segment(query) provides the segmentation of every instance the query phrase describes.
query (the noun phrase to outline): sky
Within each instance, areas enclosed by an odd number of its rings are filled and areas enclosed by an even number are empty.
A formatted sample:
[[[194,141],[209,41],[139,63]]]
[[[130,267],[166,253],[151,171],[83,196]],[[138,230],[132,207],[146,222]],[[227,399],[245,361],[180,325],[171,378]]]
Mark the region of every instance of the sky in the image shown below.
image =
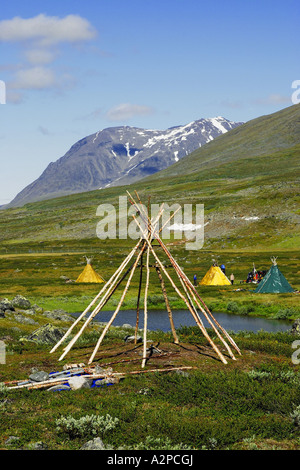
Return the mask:
[[[8,203],[25,187],[39,177],[48,165],[62,157],[77,140],[105,128],[124,125],[150,129],[165,129],[203,118],[222,116],[233,121],[248,121],[262,115],[269,114],[292,105],[293,84],[298,81],[300,86],[299,36],[300,0],[116,0],[25,0],[11,0],[0,7],[0,205]]]

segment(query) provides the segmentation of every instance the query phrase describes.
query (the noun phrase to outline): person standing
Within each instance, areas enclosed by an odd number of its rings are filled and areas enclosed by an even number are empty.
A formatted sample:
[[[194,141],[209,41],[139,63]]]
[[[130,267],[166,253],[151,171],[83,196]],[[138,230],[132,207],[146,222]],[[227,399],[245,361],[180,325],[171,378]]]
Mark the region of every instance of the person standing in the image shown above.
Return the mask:
[[[197,286],[197,277],[195,273],[194,278],[194,285]]]
[[[234,275],[233,272],[230,276],[230,279],[232,286],[234,282]]]

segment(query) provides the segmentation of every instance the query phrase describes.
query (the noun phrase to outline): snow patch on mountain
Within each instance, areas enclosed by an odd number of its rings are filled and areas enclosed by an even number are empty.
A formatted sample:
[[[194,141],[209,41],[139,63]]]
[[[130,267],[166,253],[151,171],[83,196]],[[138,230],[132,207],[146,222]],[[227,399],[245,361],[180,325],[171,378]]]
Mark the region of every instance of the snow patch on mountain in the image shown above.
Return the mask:
[[[207,144],[215,138],[243,123],[235,123],[219,116],[217,117],[197,120],[184,125],[175,126],[164,130],[145,129],[127,126],[112,127],[101,130],[76,142],[65,155],[47,167],[40,177],[21,191],[11,203],[13,205],[21,205],[26,203],[74,193],[84,192],[106,187],[127,185],[160,171],[177,162],[202,146]]]

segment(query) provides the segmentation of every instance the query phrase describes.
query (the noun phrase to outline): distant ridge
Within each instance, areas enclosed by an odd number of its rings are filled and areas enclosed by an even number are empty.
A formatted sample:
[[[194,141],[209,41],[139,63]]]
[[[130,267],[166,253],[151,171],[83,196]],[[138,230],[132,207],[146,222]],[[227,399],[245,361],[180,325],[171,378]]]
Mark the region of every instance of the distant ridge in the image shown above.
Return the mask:
[[[182,126],[175,126],[163,131],[157,130],[150,130],[127,126],[121,127],[113,127],[101,130],[76,142],[65,155],[47,167],[40,177],[25,188],[7,205],[2,208],[21,206],[29,202],[38,201],[81,192],[85,192],[101,188],[130,184],[166,168],[205,144],[242,124],[238,122],[233,122],[220,116],[215,118],[201,119]]]
[[[30,250],[38,240],[42,247],[53,243],[55,247],[70,243],[71,247],[80,240],[80,245],[101,248],[95,229],[99,221],[96,208],[101,204],[115,204],[120,195],[126,195],[126,188],[132,193],[135,189],[142,198],[151,197],[151,204],[203,204],[205,228],[204,248],[208,250],[249,250],[253,253],[260,251],[271,251],[272,255],[279,251],[290,250],[299,253],[300,237],[300,198],[299,194],[300,174],[300,105],[295,105],[275,113],[255,119],[237,127],[211,141],[204,146],[165,169],[151,176],[135,182],[127,188],[116,186],[105,189],[79,193],[56,199],[48,199],[11,210],[0,210],[0,236],[2,251],[24,243]],[[299,255],[294,258],[294,268],[297,273]],[[174,248],[180,248],[180,240],[174,242]]]
[[[173,178],[177,176],[193,174],[205,171],[206,170],[217,171],[218,168],[227,166],[227,172],[228,176],[235,171],[237,167],[233,166],[233,162],[239,162],[240,167],[243,165],[242,160],[271,155],[277,152],[282,153],[290,148],[294,156],[295,151],[299,155],[298,164],[300,160],[299,150],[295,149],[300,143],[300,103],[271,114],[262,116],[247,122],[237,127],[225,134],[216,138],[205,146],[196,150],[176,163],[166,169],[155,175],[155,179],[160,178]],[[267,159],[264,163],[265,171],[270,174],[276,172],[276,167]],[[246,163],[244,163],[243,172],[247,173]],[[145,181],[152,181],[151,176]]]

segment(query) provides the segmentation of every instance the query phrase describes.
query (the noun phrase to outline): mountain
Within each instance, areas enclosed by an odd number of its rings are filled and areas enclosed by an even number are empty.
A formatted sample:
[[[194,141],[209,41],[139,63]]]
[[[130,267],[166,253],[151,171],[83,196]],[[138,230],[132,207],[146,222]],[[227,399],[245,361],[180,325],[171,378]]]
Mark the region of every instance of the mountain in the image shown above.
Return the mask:
[[[203,202],[208,225],[205,228],[206,247],[240,249],[250,247],[255,251],[259,249],[275,250],[300,248],[300,199],[299,195],[300,175],[300,103],[274,113],[251,120],[221,136],[164,170],[141,181],[148,193],[155,188],[155,198],[169,202]]]
[[[249,175],[253,176],[260,172],[279,175],[282,167],[286,170],[292,169],[291,162],[282,158],[288,149],[297,157],[295,163],[299,164],[300,124],[300,103],[271,114],[259,117],[249,121],[239,126],[222,136],[216,138],[210,143],[202,148],[196,150],[187,156],[155,176],[155,182],[159,178],[173,178],[180,175],[201,174],[201,180],[207,170],[211,176],[221,172],[223,176],[233,177],[240,170],[243,176]],[[272,163],[271,157],[277,154],[282,162]],[[256,161],[257,169],[253,168],[252,161]],[[146,180],[151,182],[151,177]]]
[[[151,196],[151,204],[204,204],[205,228],[205,240],[204,249],[213,251],[215,255],[224,250],[254,253],[260,251],[270,251],[270,256],[285,249],[299,253],[300,237],[300,197],[299,193],[300,173],[300,103],[269,115],[256,118],[223,134],[167,168],[155,174],[126,187],[132,195],[136,190],[144,202]],[[96,210],[100,204],[113,204],[118,212],[119,196],[126,196],[126,188],[114,186],[104,189],[74,194],[56,199],[43,200],[21,207],[16,207],[0,211],[0,240],[2,253],[14,249],[34,250],[38,246],[42,248],[67,250],[80,247],[83,252],[88,248],[110,252],[110,247],[118,247],[118,240],[99,240],[96,235],[96,227],[100,220]],[[295,273],[299,270],[299,255],[293,258]],[[174,251],[181,248],[180,239],[171,244]],[[131,247],[131,240],[120,240],[120,245],[127,243]],[[182,258],[190,259],[191,254],[187,252]],[[116,257],[117,249],[111,254]]]
[[[206,119],[201,119],[186,125],[173,127],[163,131],[159,130],[149,130],[132,127],[112,127],[99,131],[76,142],[65,155],[55,162],[50,164],[39,178],[22,190],[7,207],[21,206],[29,202],[37,201],[75,193],[79,193],[112,186],[130,184],[166,168],[218,136],[242,124],[238,122],[233,122],[221,117]]]

